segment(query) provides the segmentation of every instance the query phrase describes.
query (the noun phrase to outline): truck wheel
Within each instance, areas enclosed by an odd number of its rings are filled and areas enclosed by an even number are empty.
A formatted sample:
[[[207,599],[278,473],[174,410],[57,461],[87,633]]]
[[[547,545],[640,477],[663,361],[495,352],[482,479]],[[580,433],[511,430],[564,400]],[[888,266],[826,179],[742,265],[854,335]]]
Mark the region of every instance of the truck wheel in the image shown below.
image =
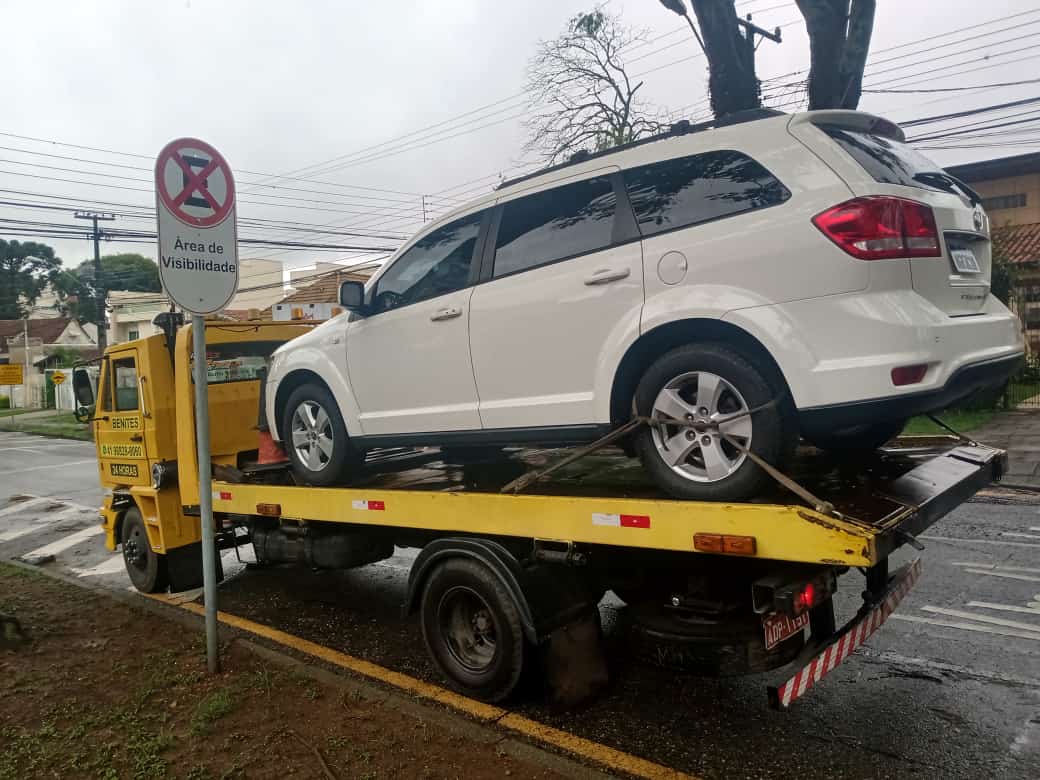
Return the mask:
[[[797,444],[794,425],[786,424],[784,404],[780,403],[749,415],[736,416],[774,400],[778,392],[749,360],[728,345],[709,343],[680,346],[663,355],[649,367],[636,388],[635,403],[638,413],[659,421],[638,431],[635,443],[644,467],[660,488],[678,499],[736,501],[748,499],[761,492],[769,477],[723,434],[728,435],[771,464],[782,464],[793,452]],[[694,424],[694,428],[666,423],[668,418]]]
[[[141,514],[135,506],[126,511],[123,517],[121,539],[124,562],[128,575],[136,589],[145,593],[164,592],[168,586],[168,577],[166,557],[152,550]]]
[[[460,693],[488,702],[501,701],[513,691],[519,681],[524,663],[524,641],[518,610],[510,595],[488,568],[472,560],[455,558],[438,565],[430,574],[423,593],[420,610],[423,637],[430,656],[437,668]]]
[[[301,483],[319,486],[329,486],[341,481],[349,469],[360,464],[361,458],[350,445],[341,413],[333,396],[325,387],[317,384],[305,384],[293,390],[286,405],[281,429],[283,442],[294,474]]]
[[[837,432],[815,434],[805,437],[809,442],[820,449],[836,452],[870,452],[880,447],[898,435],[902,431],[906,424],[905,420],[868,424]]]

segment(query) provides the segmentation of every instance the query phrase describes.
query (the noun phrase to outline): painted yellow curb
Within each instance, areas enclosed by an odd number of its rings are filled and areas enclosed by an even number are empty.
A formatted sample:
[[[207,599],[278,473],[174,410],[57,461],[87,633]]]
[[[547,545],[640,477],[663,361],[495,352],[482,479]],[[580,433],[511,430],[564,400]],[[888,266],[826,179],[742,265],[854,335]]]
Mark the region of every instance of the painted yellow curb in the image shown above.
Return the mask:
[[[538,741],[549,744],[592,761],[613,771],[621,771],[634,776],[656,780],[698,780],[693,776],[637,757],[609,747],[545,725],[513,713],[508,713],[498,720],[498,724]]]
[[[418,696],[433,700],[464,712],[482,721],[496,721],[506,714],[506,710],[474,700],[440,687],[284,632],[255,622],[218,611],[218,619],[226,624],[266,638],[288,647],[329,662],[367,677],[377,679]],[[205,614],[204,606],[194,603],[184,603],[181,607],[197,614]]]
[[[650,780],[699,780],[696,776],[690,775],[548,726],[498,707],[474,700],[446,689],[258,623],[219,611],[218,619],[225,624],[267,639],[372,679],[378,680],[419,697],[443,704],[484,722],[495,723],[533,740],[582,758],[613,772],[621,772]],[[180,607],[196,614],[203,615],[205,611],[201,604],[180,602],[168,595],[141,594],[158,601]]]

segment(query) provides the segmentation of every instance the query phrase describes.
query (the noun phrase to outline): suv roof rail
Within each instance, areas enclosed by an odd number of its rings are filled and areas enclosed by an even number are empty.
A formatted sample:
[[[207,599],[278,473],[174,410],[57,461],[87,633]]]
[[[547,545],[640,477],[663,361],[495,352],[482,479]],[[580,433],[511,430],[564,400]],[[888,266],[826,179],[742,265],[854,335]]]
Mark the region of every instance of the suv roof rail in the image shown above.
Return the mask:
[[[762,107],[735,112],[720,118],[694,124],[684,119],[673,123],[663,132],[598,151],[579,150],[574,153],[564,162],[551,165],[523,175],[502,181],[494,188],[498,190],[552,172],[577,164],[664,139],[757,120],[780,116],[786,113],[772,108]]]

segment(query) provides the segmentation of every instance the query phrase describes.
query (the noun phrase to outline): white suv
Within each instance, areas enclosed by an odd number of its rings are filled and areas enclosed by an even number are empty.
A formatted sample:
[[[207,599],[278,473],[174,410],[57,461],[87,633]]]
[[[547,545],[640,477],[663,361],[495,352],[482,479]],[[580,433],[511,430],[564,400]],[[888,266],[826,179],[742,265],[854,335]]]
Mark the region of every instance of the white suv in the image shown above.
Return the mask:
[[[341,480],[368,448],[393,446],[552,445],[592,441],[637,413],[653,418],[629,443],[659,486],[677,498],[743,500],[762,490],[765,477],[744,450],[781,465],[802,437],[825,449],[873,449],[891,438],[913,414],[935,411],[1007,379],[1024,351],[1019,322],[989,291],[991,255],[989,223],[976,194],[906,145],[899,127],[861,112],[823,111],[761,118],[709,129],[681,125],[668,134],[525,176],[425,227],[365,285],[348,281],[340,292],[346,313],[278,349],[271,359],[266,397],[269,428],[285,446],[299,480],[323,486]]]

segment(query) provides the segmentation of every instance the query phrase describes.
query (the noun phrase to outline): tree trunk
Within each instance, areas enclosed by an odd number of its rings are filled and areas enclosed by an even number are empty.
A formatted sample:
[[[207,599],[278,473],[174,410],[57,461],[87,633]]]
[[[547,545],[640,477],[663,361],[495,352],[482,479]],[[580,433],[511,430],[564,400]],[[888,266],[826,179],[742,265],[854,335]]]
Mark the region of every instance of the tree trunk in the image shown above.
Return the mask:
[[[864,70],[869,51],[875,12],[876,0],[852,0],[847,37],[841,63],[843,91],[839,105],[841,108],[852,109],[857,108],[862,92],[862,82]]]
[[[861,96],[863,71],[869,50],[876,0],[795,0],[805,20],[810,41],[811,63],[808,84],[809,110],[836,108],[856,109]]]
[[[755,73],[753,48],[740,32],[733,0],[691,0],[704,43],[709,64],[709,91],[713,113],[718,118],[743,110],[761,107],[760,85]]]

